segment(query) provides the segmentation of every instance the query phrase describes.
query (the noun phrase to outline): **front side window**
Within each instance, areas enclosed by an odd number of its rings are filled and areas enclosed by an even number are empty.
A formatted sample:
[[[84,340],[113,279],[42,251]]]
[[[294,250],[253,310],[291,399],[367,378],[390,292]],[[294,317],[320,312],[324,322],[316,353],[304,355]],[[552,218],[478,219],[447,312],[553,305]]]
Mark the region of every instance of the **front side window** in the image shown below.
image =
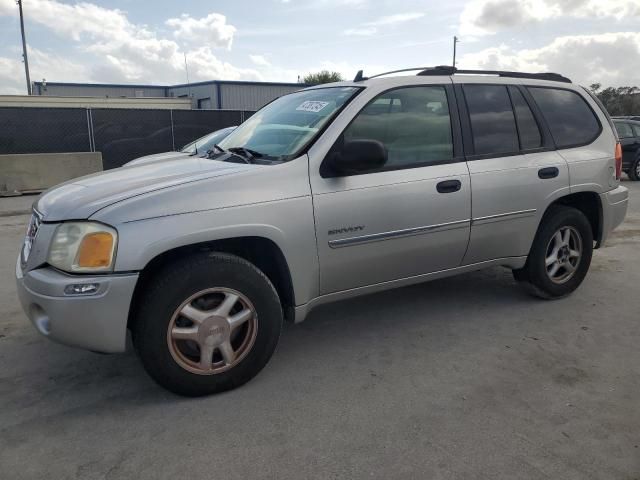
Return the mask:
[[[551,130],[551,134],[558,148],[565,148],[587,144],[596,139],[602,129],[596,116],[582,96],[571,90],[543,87],[528,87],[529,90]]]
[[[309,144],[322,128],[360,89],[356,87],[327,87],[296,92],[279,98],[262,108],[241,125],[218,145],[227,150],[237,148],[250,149],[268,158],[289,159],[294,157]]]
[[[405,168],[412,166],[423,166],[450,161],[453,157],[452,133],[448,102],[445,88],[441,86],[420,86],[399,88],[382,93],[361,110],[344,132],[341,141],[348,142],[356,140],[376,140],[383,144],[387,152],[387,161],[383,169]]]
[[[620,122],[614,121],[614,124],[616,128],[619,137],[622,138],[626,138],[633,137],[633,132],[630,124],[629,124],[625,122]]]
[[[520,149],[515,119],[507,87],[502,85],[464,85],[464,91],[470,118],[475,154],[480,155],[503,154],[518,152]]]

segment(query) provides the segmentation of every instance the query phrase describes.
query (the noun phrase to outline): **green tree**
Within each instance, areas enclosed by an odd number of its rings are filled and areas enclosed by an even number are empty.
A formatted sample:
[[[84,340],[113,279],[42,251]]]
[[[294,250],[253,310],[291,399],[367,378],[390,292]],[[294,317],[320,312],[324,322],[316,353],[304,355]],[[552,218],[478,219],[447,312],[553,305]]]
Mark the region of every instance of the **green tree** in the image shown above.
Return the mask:
[[[311,73],[304,75],[303,82],[308,85],[315,85],[334,82],[343,81],[343,77],[340,73],[335,71],[331,72],[327,70],[323,70],[316,73]]]
[[[601,83],[593,83],[589,88],[600,100],[603,103],[610,115],[614,116],[635,115],[640,115],[640,88],[636,87],[609,87],[602,89]]]

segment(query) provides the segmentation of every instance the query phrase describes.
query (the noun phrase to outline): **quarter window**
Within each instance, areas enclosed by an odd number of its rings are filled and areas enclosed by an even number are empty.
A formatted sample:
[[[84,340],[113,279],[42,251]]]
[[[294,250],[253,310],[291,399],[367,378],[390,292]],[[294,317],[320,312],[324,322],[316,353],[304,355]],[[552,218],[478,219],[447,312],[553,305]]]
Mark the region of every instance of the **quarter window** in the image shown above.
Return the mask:
[[[498,85],[464,85],[464,91],[470,118],[475,154],[480,155],[514,153],[520,151],[515,119],[506,86]]]
[[[520,145],[522,150],[528,150],[542,147],[542,137],[538,125],[532,112],[522,93],[518,89],[513,87],[509,87],[511,98],[515,113],[520,140]]]
[[[552,136],[558,148],[565,148],[583,145],[590,143],[599,135],[601,128],[599,121],[583,97],[571,90],[541,87],[528,87],[550,128]]]
[[[389,158],[383,170],[419,166],[423,166],[450,161],[453,157],[452,131],[447,97],[444,86],[420,86],[394,89],[383,93],[371,101],[354,119],[344,132],[343,137],[344,142],[356,140],[377,140],[385,146]]]

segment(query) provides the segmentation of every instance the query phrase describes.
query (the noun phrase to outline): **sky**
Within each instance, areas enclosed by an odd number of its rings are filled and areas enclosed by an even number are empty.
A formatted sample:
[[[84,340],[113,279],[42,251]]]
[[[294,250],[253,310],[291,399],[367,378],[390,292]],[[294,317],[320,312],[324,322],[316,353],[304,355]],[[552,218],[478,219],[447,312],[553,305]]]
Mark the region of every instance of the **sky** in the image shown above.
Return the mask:
[[[87,1],[57,0],[23,0],[31,80],[55,82],[129,83],[167,85],[187,82],[186,55],[190,82],[217,79],[295,82],[307,73],[325,69],[337,71],[351,79],[360,68],[368,75],[394,69],[451,64],[453,35],[459,36],[457,67],[561,73],[586,86],[596,82],[609,86],[640,85],[640,0],[224,0],[97,0]],[[0,94],[21,94],[26,92],[18,12],[15,0],[0,0]]]

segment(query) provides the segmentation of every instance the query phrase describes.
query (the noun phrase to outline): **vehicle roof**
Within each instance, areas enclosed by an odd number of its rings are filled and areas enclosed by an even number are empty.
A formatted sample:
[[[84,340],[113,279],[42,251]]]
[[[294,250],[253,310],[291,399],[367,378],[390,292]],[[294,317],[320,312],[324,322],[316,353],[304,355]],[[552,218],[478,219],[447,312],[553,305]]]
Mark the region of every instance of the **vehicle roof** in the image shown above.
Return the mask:
[[[454,75],[431,75],[427,76],[409,75],[402,75],[384,76],[356,81],[348,81],[336,82],[318,85],[305,88],[304,90],[332,87],[371,87],[376,86],[391,87],[407,85],[414,85],[458,83],[484,83],[514,85],[546,86],[566,89],[579,90],[580,86],[572,83],[568,83],[550,80],[544,80],[532,78],[508,77],[501,77],[496,75],[456,74]]]

